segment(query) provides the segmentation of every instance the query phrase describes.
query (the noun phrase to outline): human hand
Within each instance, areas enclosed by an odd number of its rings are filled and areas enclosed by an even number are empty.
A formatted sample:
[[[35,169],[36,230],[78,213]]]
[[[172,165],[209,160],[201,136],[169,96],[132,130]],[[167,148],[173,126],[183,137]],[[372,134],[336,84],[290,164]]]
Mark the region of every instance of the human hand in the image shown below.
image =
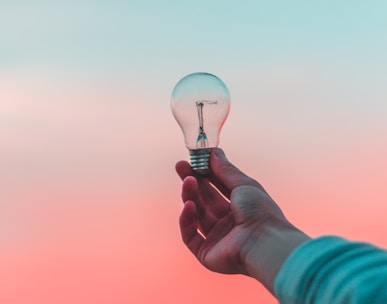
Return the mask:
[[[262,249],[262,246],[276,240],[268,236],[275,235],[275,239],[282,238],[272,231],[283,231],[283,230],[300,232],[288,222],[279,208],[260,184],[246,175],[230,163],[226,158],[222,150],[214,149],[211,154],[211,164],[212,174],[208,177],[195,176],[188,162],[182,161],[176,164],[176,171],[183,180],[182,196],[184,207],[180,217],[180,227],[184,243],[205,267],[216,272],[231,274],[245,274],[257,278],[270,290],[276,273],[290,249],[285,250],[279,249],[280,257],[277,252],[271,252],[266,249]],[[268,261],[278,265],[269,265],[274,270],[267,270],[260,260],[267,262],[268,258],[277,256],[276,261]],[[294,245],[307,238],[303,233],[304,238],[298,236],[298,242],[290,242]]]

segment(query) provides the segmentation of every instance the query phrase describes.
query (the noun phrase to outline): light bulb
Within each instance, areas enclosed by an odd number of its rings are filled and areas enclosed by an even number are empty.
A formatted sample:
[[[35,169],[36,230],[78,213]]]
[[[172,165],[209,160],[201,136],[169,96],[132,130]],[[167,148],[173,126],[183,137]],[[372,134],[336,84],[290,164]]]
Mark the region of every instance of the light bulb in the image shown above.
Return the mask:
[[[227,87],[223,81],[214,75],[200,72],[187,75],[180,80],[176,85],[172,93],[171,102],[172,111],[175,118],[182,129],[186,146],[190,153],[191,165],[194,171],[200,174],[206,175],[210,173],[210,166],[209,161],[212,148],[217,147],[219,142],[219,137],[221,129],[228,115],[230,108],[230,95]]]

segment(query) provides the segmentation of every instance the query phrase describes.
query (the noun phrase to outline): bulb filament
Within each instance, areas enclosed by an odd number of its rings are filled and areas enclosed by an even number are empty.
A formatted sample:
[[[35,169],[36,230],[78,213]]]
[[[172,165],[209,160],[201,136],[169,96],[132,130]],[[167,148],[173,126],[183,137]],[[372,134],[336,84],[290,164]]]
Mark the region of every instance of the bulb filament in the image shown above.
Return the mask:
[[[204,129],[203,109],[203,108],[205,104],[217,104],[217,101],[207,100],[198,100],[200,101],[196,101],[196,105],[198,113],[199,125],[199,133],[196,144],[198,149],[199,148],[204,148],[208,147],[208,139]]]

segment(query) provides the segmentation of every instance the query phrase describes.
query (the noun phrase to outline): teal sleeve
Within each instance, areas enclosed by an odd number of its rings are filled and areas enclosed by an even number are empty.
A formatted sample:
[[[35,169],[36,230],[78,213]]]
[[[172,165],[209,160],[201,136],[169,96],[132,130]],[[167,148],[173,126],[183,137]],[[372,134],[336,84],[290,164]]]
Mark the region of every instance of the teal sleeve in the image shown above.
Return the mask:
[[[291,304],[311,303],[316,304],[333,304],[337,303],[356,304],[372,303],[376,304],[387,303],[387,252],[370,244],[350,242],[339,237],[328,236],[309,241],[298,248],[288,257],[278,274],[275,281],[275,294],[280,303]]]

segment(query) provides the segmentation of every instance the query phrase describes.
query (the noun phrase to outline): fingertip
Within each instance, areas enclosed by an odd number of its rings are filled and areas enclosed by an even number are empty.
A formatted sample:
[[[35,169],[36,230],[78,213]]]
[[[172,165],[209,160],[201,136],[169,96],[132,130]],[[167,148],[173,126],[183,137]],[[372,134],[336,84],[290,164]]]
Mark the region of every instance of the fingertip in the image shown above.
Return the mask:
[[[196,197],[197,195],[196,190],[197,192],[198,187],[198,183],[196,178],[194,176],[188,175],[190,176],[186,176],[183,181],[183,185],[182,187],[185,200],[186,200],[190,197]]]
[[[229,162],[224,152],[221,148],[214,148],[211,154],[211,160],[210,158],[211,167],[218,167],[222,164],[229,163]]]
[[[188,176],[187,176],[183,179],[183,183],[197,183],[197,180],[194,176],[190,175]]]
[[[219,159],[225,159],[226,157],[224,151],[220,148],[215,148],[212,150],[212,154],[211,156],[216,158]]]
[[[190,214],[195,214],[196,212],[196,206],[195,202],[191,200],[188,200],[184,202],[184,210]]]
[[[195,203],[191,200],[187,200],[186,202],[185,200],[184,206],[182,212],[180,216],[180,225],[183,230],[186,227],[194,224],[196,220],[196,207]]]
[[[211,154],[211,158],[210,160],[212,172],[217,176],[220,177],[222,169],[223,168],[231,166],[231,164],[228,160],[223,150],[219,148],[215,148]]]
[[[175,164],[175,168],[178,173],[182,168],[183,168],[185,167],[187,162],[183,160],[180,161],[179,161]]]
[[[200,248],[204,241],[204,239],[197,231],[197,209],[195,204],[192,200],[187,200],[184,205],[184,207],[179,220],[180,224],[180,228],[183,241],[191,251],[196,256]]]
[[[179,176],[183,181],[185,177],[186,177],[193,174],[192,171],[192,169],[190,165],[187,161],[180,161],[176,163],[175,168],[176,171]]]

